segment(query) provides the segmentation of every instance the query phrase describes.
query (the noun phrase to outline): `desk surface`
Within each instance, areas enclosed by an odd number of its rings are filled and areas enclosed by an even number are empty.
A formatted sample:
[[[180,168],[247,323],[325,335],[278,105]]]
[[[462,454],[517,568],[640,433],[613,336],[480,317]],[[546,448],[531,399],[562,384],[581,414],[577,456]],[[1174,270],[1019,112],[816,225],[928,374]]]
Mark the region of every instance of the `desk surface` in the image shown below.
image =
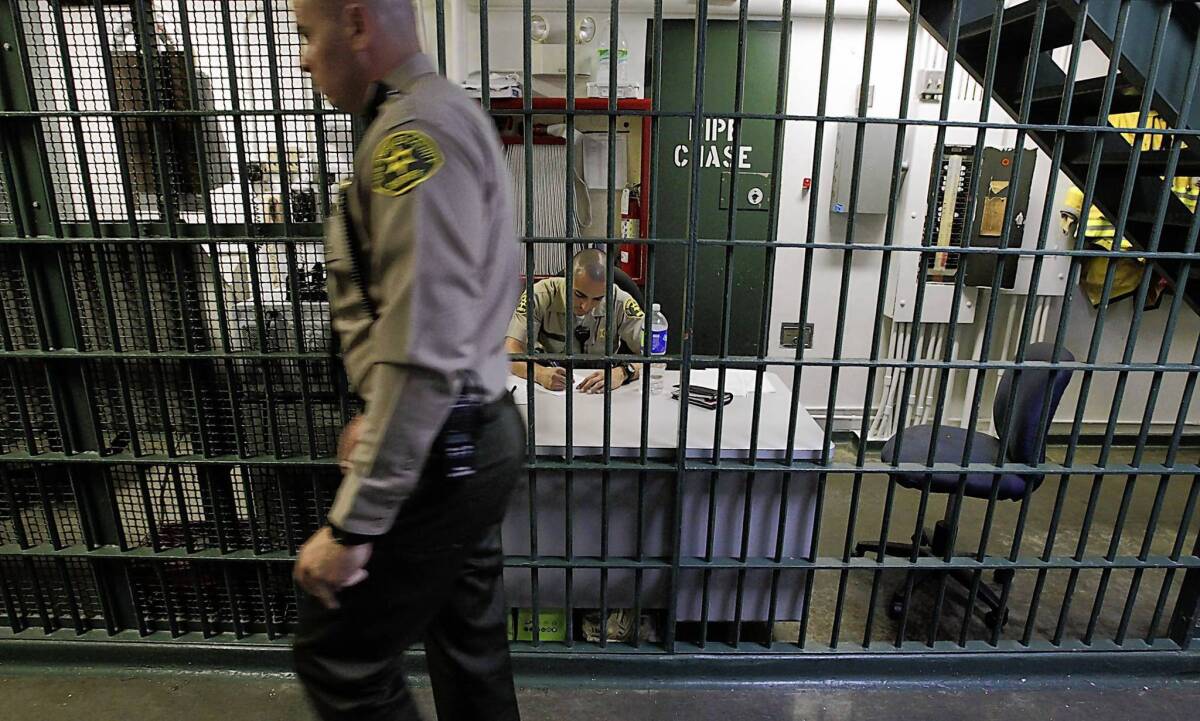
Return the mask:
[[[642,387],[639,381],[612,391],[610,454],[618,458],[640,455],[642,427]],[[758,436],[757,459],[784,459],[787,446],[787,432],[791,408],[791,392],[777,375],[766,373],[777,392],[762,395]],[[678,445],[680,402],[670,397],[670,390],[678,381],[678,372],[666,371],[664,395],[650,395],[649,410],[648,455],[655,457],[674,456]],[[538,455],[563,456],[567,445],[566,395],[557,395],[537,389],[534,394],[535,437]],[[575,455],[601,455],[604,447],[604,396],[574,392],[573,397],[573,444]],[[755,395],[736,396],[724,409],[720,443],[722,459],[747,459],[749,455]],[[688,412],[687,458],[712,458],[717,412],[692,405]],[[820,457],[824,431],[801,406],[798,411],[793,454],[795,461]],[[515,395],[523,398],[528,392],[524,381],[520,381]],[[527,408],[521,405],[521,412],[527,419]]]

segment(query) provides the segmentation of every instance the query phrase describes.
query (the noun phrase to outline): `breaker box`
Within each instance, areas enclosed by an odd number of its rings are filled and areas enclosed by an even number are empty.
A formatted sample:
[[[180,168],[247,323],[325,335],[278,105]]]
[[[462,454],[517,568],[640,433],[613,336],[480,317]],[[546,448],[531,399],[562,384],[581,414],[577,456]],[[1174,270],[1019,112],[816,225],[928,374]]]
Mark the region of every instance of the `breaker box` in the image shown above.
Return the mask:
[[[886,172],[893,166],[898,126],[892,125],[866,124],[864,130],[857,201],[854,212],[858,214],[887,214],[892,183]],[[838,125],[832,180],[831,212],[835,214],[847,214],[851,211],[850,202],[854,165],[856,124],[843,123]],[[908,166],[906,157],[902,159],[900,184],[907,174]]]

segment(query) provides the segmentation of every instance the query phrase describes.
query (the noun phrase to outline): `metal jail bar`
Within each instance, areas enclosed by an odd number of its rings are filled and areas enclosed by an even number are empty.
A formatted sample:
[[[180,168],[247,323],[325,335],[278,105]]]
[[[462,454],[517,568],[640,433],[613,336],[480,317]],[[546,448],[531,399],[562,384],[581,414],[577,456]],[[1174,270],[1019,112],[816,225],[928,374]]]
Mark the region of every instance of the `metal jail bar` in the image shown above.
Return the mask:
[[[1200,290],[1191,278],[1200,220],[1172,183],[1199,174],[1200,11],[1163,0],[904,0],[902,9],[829,0],[817,15],[797,4],[639,2],[423,1],[430,54],[456,82],[478,70],[480,103],[523,154],[523,291],[532,296],[546,248],[569,260],[585,246],[606,251],[611,289],[622,252],[636,257],[646,311],[641,352],[623,352],[613,334],[614,293],[605,297],[602,355],[524,353],[528,469],[505,530],[514,648],[527,653],[710,653],[1189,651],[1200,605],[1194,393],[1200,362]],[[283,2],[0,2],[0,263],[0,623],[4,636],[286,643],[296,617],[287,563],[322,521],[336,486],[335,435],[358,407],[330,350],[320,226],[361,129],[318,97],[298,69],[290,8]],[[560,400],[537,389],[532,369],[544,360],[575,370],[637,364],[644,383],[589,399],[571,386]],[[535,150],[561,121],[566,145],[561,235],[538,234]],[[1026,428],[1014,420],[1019,389],[1046,367],[1074,372],[1073,393],[1054,415],[1045,403]],[[565,77],[548,97],[539,64],[550,46],[530,34],[535,15],[564,33]],[[727,129],[729,158],[763,152],[770,161],[754,170],[703,163],[715,124]],[[966,443],[951,459],[921,445],[919,460],[900,459],[923,424],[932,436],[961,431]],[[649,349],[654,302],[667,304],[675,349],[658,358]],[[645,61],[640,98],[624,99],[623,44],[641,36],[630,55]],[[951,156],[962,160],[960,234],[941,215],[956,192],[943,169]],[[607,41],[609,76],[585,97],[575,83]],[[894,395],[895,460],[882,460],[875,424]],[[1060,192],[1074,181],[1083,197],[1075,226],[1059,234]],[[1007,624],[983,621],[974,609],[994,577]],[[711,410],[688,403],[709,377],[718,397],[744,384],[744,394]],[[624,224],[621,176],[643,194],[637,233]],[[1015,464],[1004,449],[1031,432],[1045,459]],[[678,400],[651,392],[649,377],[660,361],[679,385]],[[925,522],[944,508],[945,546],[922,552]],[[1046,198],[1017,207],[1021,172],[1043,178]],[[1077,285],[1100,265],[1095,311],[1074,300]],[[490,80],[497,69],[517,75],[520,98],[497,97]],[[1093,205],[1112,223],[1108,248],[1087,235]],[[1118,262],[1135,257],[1144,269],[1122,301]],[[849,176],[844,211],[833,211],[831,165]],[[1024,478],[1027,490],[1010,504],[999,497],[1003,477]],[[1018,390],[987,417],[1000,373]],[[1146,309],[1161,276],[1172,294],[1164,309]],[[1002,153],[1008,181],[984,174],[992,151]],[[801,330],[794,348],[775,342],[784,322]],[[589,160],[602,169],[594,187],[574,176]],[[967,499],[968,478],[986,477],[990,492]],[[1027,359],[1038,341],[1054,346],[1050,362]],[[828,339],[806,349],[802,330],[811,323]],[[880,128],[893,140],[882,155],[870,144]],[[577,131],[604,145],[602,153],[574,141]],[[757,51],[758,33],[771,33],[773,53]],[[956,478],[948,493],[934,489],[933,476]],[[1057,323],[1038,300],[1057,296]],[[879,553],[855,550],[878,532]],[[989,429],[995,454],[977,454]],[[941,72],[937,92],[917,86]],[[1089,421],[1100,394],[1106,417]],[[585,19],[595,37],[575,41]],[[894,615],[884,589],[903,599]],[[885,549],[917,540],[903,556]],[[866,211],[880,187],[882,211]]]

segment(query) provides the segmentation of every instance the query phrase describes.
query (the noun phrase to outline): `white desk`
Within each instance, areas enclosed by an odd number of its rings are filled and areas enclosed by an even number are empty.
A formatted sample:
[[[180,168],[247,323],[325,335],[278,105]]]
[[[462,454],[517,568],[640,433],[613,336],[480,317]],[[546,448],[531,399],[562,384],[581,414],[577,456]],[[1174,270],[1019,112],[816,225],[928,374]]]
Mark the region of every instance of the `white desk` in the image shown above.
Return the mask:
[[[791,393],[778,376],[769,372],[767,376],[776,392],[762,395],[757,453],[758,460],[781,460],[786,456]],[[614,390],[611,395],[611,455],[617,457],[640,456],[642,428],[642,384],[636,382]],[[667,371],[664,394],[650,396],[649,413],[648,456],[657,458],[677,456],[680,402],[670,397],[670,391],[678,382],[678,371]],[[536,388],[533,397],[537,451],[539,456],[564,456],[567,443],[566,395],[556,395]],[[573,392],[573,448],[576,456],[600,456],[604,446],[604,396],[577,392]],[[748,459],[749,455],[755,395],[736,396],[724,407],[720,443],[722,459]],[[688,413],[687,458],[712,458],[717,411],[690,405]],[[794,461],[819,458],[824,432],[802,406],[798,413],[793,452]],[[520,398],[528,398],[528,388],[523,380],[515,392]]]
[[[536,513],[536,549],[541,556],[566,556],[568,543],[575,557],[600,557],[605,550],[610,558],[671,558],[673,551],[675,502],[678,497],[682,510],[679,543],[683,559],[704,557],[711,533],[714,557],[773,557],[779,540],[781,511],[787,516],[782,528],[784,556],[804,557],[811,547],[817,475],[812,473],[756,472],[688,472],[680,476],[672,471],[582,471],[566,472],[544,470],[522,480],[513,494],[502,534],[506,554],[528,556],[534,546],[531,519]],[[634,607],[635,571],[609,568],[604,579],[599,569],[575,569],[571,575],[571,603],[574,608],[599,608],[602,584],[609,609]],[[640,455],[642,387],[637,382],[612,392],[611,455],[618,458]],[[757,459],[782,459],[786,451],[791,393],[778,377],[769,374],[777,392],[762,396]],[[536,447],[539,457],[563,457],[566,445],[566,397],[537,391],[533,397]],[[678,376],[668,371],[665,394],[650,396],[648,456],[677,458],[679,402],[668,395]],[[604,397],[574,393],[573,442],[575,457],[596,457],[603,451]],[[721,458],[748,459],[754,395],[736,397],[724,410]],[[734,619],[739,575],[736,569],[712,570],[708,583],[710,620]],[[771,570],[752,570],[743,579],[742,620],[767,619],[772,579]],[[688,458],[711,458],[716,412],[690,405],[688,415]],[[803,607],[804,573],[792,570],[779,573],[776,619],[799,620]],[[679,620],[700,620],[704,585],[704,571],[682,570],[676,615]],[[823,430],[801,407],[794,437],[793,459],[812,459],[820,456]],[[566,607],[566,573],[563,569],[538,569],[539,608],[545,609]],[[669,570],[644,570],[640,602],[643,609],[665,608],[669,597]],[[511,606],[532,606],[532,572],[528,569],[505,569],[506,592]],[[522,397],[528,392],[523,384],[515,392]]]

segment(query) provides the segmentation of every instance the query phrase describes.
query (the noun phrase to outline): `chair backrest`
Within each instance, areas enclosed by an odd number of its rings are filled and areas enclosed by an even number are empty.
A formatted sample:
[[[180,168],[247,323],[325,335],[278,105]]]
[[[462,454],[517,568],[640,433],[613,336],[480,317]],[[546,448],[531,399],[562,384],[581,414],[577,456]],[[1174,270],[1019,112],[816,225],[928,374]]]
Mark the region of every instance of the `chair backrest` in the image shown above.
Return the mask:
[[[631,277],[621,268],[614,268],[614,282],[617,287],[631,295],[645,313],[651,312],[646,306],[643,293],[641,289]]]
[[[619,267],[613,267],[613,274],[614,285],[632,296],[645,313],[650,311],[646,306],[643,293],[641,289],[633,279],[623,270]],[[568,270],[564,268],[559,275],[564,275]]]
[[[1007,370],[1002,376],[993,404],[993,416],[997,434],[1002,434],[1005,429],[1006,415],[1011,398],[1013,411],[1013,422],[1008,432],[1006,459],[1017,463],[1038,464],[1044,459],[1045,440],[1040,427],[1043,408],[1048,407],[1048,418],[1052,419],[1072,375],[1073,370],[1054,367],[1039,367]],[[1048,362],[1052,359],[1054,345],[1050,343],[1036,343],[1028,345],[1025,361]],[[1074,356],[1064,347],[1059,362],[1074,362]]]

